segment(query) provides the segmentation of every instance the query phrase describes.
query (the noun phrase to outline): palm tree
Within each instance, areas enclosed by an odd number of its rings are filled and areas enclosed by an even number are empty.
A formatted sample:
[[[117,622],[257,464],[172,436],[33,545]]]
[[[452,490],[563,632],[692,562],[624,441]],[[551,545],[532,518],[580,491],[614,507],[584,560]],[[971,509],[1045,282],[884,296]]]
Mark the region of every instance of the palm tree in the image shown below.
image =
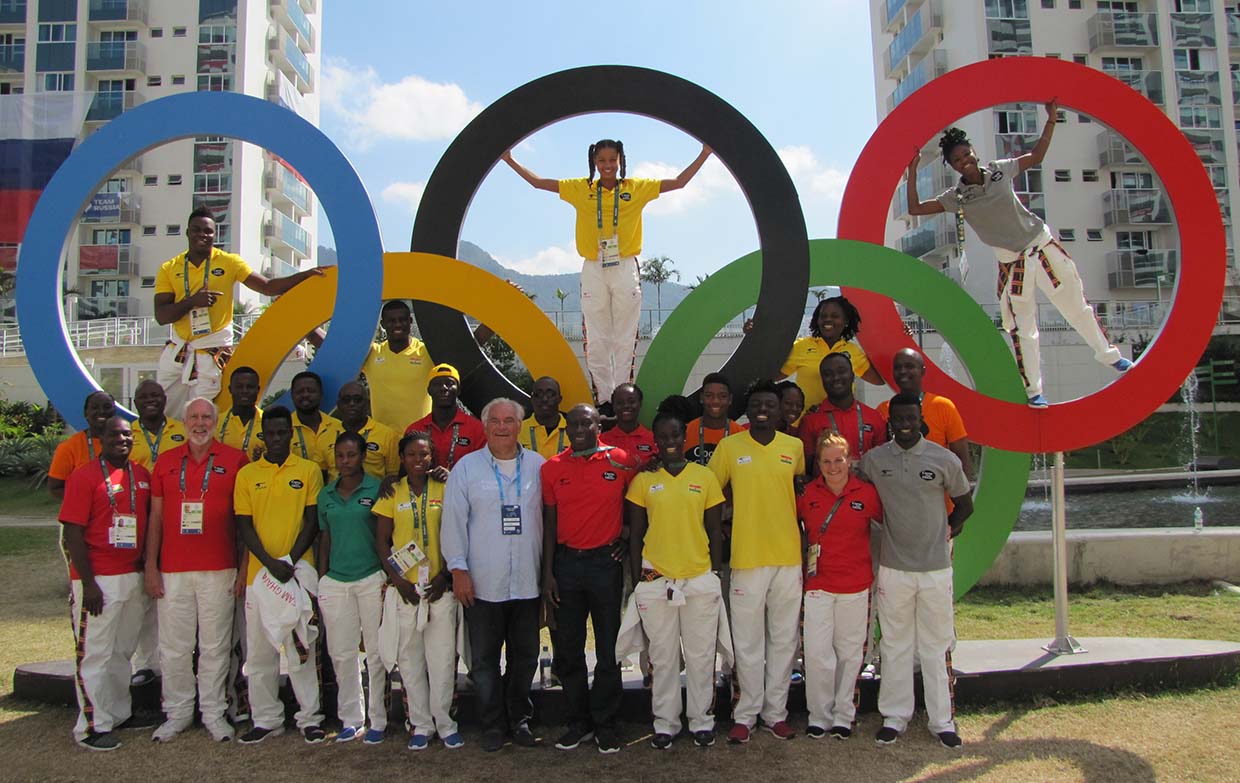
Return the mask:
[[[661,285],[673,279],[678,280],[682,277],[678,271],[672,267],[673,260],[666,256],[657,256],[646,261],[642,266],[640,274],[640,281],[653,283],[656,287],[657,310],[661,313]]]
[[[828,289],[824,288],[814,288],[809,291],[815,296],[816,300],[820,302],[826,298],[828,293]]]
[[[705,275],[698,275],[695,277],[695,281],[687,285],[688,290],[692,291],[694,290],[707,281],[710,276],[709,274]]]

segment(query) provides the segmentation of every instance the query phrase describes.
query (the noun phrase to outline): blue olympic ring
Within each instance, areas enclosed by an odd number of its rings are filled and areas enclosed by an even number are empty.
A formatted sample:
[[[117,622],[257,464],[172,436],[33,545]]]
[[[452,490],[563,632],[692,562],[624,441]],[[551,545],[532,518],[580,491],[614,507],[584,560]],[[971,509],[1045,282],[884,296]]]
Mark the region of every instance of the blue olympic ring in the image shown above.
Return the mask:
[[[297,114],[265,100],[236,93],[198,92],[161,98],[124,113],[81,143],[51,178],[28,222],[17,268],[17,318],[31,368],[51,402],[72,426],[83,429],[82,399],[100,388],[79,360],[70,341],[61,306],[61,256],[66,237],[75,226],[87,198],[122,162],[152,147],[178,139],[206,135],[225,136],[259,145],[287,160],[307,180],[329,218],[342,260],[331,330],[309,366],[323,377],[326,399],[333,399],[339,386],[353,378],[372,339],[381,304],[383,249],[377,218],[359,176],[342,153],[325,134]]]

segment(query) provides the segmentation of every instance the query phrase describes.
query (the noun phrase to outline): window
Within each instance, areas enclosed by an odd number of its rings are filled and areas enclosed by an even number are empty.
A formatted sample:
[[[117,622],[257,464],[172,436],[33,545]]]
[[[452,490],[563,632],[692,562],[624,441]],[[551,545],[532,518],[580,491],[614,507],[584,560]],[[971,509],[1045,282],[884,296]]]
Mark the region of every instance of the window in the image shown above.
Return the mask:
[[[227,173],[196,173],[194,176],[194,193],[206,193],[231,192],[231,175]]]
[[[131,229],[96,229],[92,231],[91,244],[102,245],[127,245],[131,244]]]
[[[0,95],[16,95],[24,93],[24,88],[20,83],[12,82],[0,82]]]
[[[1078,118],[1078,124],[1087,124],[1092,122],[1091,118],[1084,114],[1079,113],[1076,115]]]
[[[142,277],[140,281],[140,288],[155,288],[155,279],[154,275],[149,277]]]
[[[992,19],[1028,19],[1028,13],[1027,0],[985,0],[986,17]]]
[[[222,44],[235,43],[236,31],[236,26],[233,24],[224,24],[220,25],[202,25],[199,29],[199,44]]]
[[[165,228],[165,232],[167,236],[177,236],[181,233],[179,225],[175,224],[168,224]]]
[[[1153,177],[1152,173],[1144,172],[1113,172],[1111,175],[1111,184],[1112,188],[1121,189],[1152,189],[1154,185]]]
[[[185,75],[173,75],[171,78],[171,84],[175,86],[180,86],[185,84]]]
[[[163,38],[163,28],[150,28],[150,38]]]
[[[171,174],[167,176],[167,184],[172,186],[181,185],[182,183],[182,175],[178,174]]]
[[[1175,70],[1201,71],[1200,70],[1214,71],[1218,69],[1216,52],[1209,49],[1185,48],[1178,48],[1173,50],[1173,57]]]
[[[66,73],[50,73],[40,74],[40,78],[36,83],[37,92],[72,92],[74,89],[74,74],[70,72]]]
[[[38,41],[41,43],[71,43],[76,41],[76,24],[68,23],[55,23],[53,24],[40,24],[38,27]]]
[[[162,83],[162,77],[158,76],[148,76],[147,85],[149,87],[160,87]]]
[[[126,178],[111,178],[105,182],[98,192],[103,193],[122,193],[130,191],[130,181]]]
[[[1059,238],[1061,242],[1070,242],[1075,241],[1075,229],[1059,229]]]
[[[1061,59],[1061,54],[1057,53],[1048,53],[1044,56],[1049,59]]]
[[[1055,182],[1070,182],[1072,178],[1070,169],[1056,169],[1054,172],[1054,178]]]
[[[137,31],[133,30],[122,30],[118,31],[101,31],[99,41],[103,43],[121,43],[135,41],[137,40]]]
[[[232,91],[232,74],[199,74],[197,82],[197,87],[198,91]]]
[[[1098,11],[1128,12],[1135,13],[1139,11],[1139,4],[1134,0],[1098,0]]]
[[[1082,9],[1082,0],[1068,0],[1068,8],[1071,10],[1078,10]]]
[[[1184,128],[1211,129],[1221,128],[1221,108],[1216,106],[1198,106],[1183,105],[1179,106],[1180,125]]]
[[[180,27],[174,27],[172,32],[173,37],[187,37],[187,28],[182,26]]]
[[[1073,62],[1077,64],[1087,65],[1088,59],[1086,55],[1081,54],[1073,55]]]
[[[1087,241],[1094,242],[1102,241],[1103,237],[1102,230],[1095,228],[1093,229],[1087,229]]]
[[[153,225],[149,226],[143,226],[142,230],[143,236],[157,236],[157,227]]]
[[[1212,0],[1175,0],[1174,5],[1175,12],[1196,13],[1211,13],[1211,4]]]
[[[1118,250],[1146,250],[1153,248],[1152,237],[1152,232],[1126,231],[1116,231],[1116,246]]]
[[[995,112],[996,132],[1002,134],[1032,134],[1037,132],[1037,112],[1033,109],[1019,108],[1015,110],[1003,110]]]
[[[1056,113],[1055,123],[1066,123],[1066,111],[1062,109],[1058,109]]]
[[[1041,0],[1041,7],[1044,9],[1053,9],[1055,6],[1055,0]]]
[[[1098,182],[1099,180],[1097,170],[1082,170],[1082,181],[1087,182]]]
[[[1105,72],[1111,74],[1129,72],[1139,72],[1144,70],[1142,59],[1139,57],[1115,57],[1105,56],[1101,58],[1101,69]]]
[[[158,177],[155,175],[148,175],[144,177],[144,185],[148,187],[153,187],[158,185]]]

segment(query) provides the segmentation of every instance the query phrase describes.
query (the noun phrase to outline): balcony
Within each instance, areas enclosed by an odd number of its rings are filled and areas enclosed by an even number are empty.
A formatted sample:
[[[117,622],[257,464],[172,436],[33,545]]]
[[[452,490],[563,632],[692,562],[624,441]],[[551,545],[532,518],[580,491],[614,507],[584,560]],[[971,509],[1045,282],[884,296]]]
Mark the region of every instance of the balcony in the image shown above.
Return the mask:
[[[79,297],[77,304],[77,319],[82,320],[90,320],[104,318],[110,318],[129,317],[138,315],[139,307],[139,299],[134,297]]]
[[[0,4],[0,25],[19,25],[24,27],[27,19],[27,2],[24,0],[18,0],[14,2]]]
[[[1217,40],[1215,35],[1213,13],[1195,13],[1173,12],[1170,14],[1172,43],[1173,48],[1215,48]]]
[[[148,9],[146,0],[89,0],[88,18],[89,22],[133,22],[146,25],[148,20]]]
[[[19,74],[23,73],[25,65],[25,55],[26,47],[24,43],[12,44],[0,45],[0,73],[15,73]]]
[[[86,71],[95,73],[108,72],[126,73],[138,75],[145,71],[145,49],[141,43],[134,41],[118,42],[92,42],[87,44]]]
[[[1215,188],[1216,197],[1218,201],[1223,223],[1229,226],[1231,223],[1231,211],[1230,198],[1228,188]]]
[[[1157,29],[1157,15],[1153,13],[1143,13],[1100,11],[1088,20],[1087,27],[1089,40],[1090,52],[1095,53],[1101,50],[1115,50],[1130,51],[1156,48],[1159,44]]]
[[[134,277],[140,274],[139,255],[139,247],[134,245],[104,244],[100,245],[81,245],[79,249],[79,275],[85,276]]]
[[[309,93],[314,87],[314,76],[312,66],[297,44],[296,39],[280,28],[275,39],[270,41],[269,51],[273,65],[293,83],[301,94]]]
[[[272,160],[268,164],[264,177],[264,183],[269,201],[275,206],[287,209],[291,207],[297,217],[309,216],[312,204],[310,189],[286,166],[277,161]]]
[[[1108,286],[1111,290],[1130,288],[1154,288],[1173,284],[1178,270],[1178,252],[1174,250],[1125,250],[1108,252],[1105,257],[1107,272]]]
[[[1126,226],[1169,225],[1173,222],[1169,201],[1161,189],[1115,189],[1103,192],[1103,214],[1104,226]]]
[[[314,52],[315,45],[315,29],[300,6],[298,0],[271,0],[271,7],[274,19],[290,34],[297,37],[299,48],[306,53]]]
[[[283,248],[291,250],[304,258],[310,258],[309,236],[305,229],[297,223],[279,211],[273,211],[273,220],[264,224],[263,237],[268,240],[268,246],[276,250]]]
[[[264,265],[263,274],[269,278],[273,279],[290,276],[296,274],[300,271],[298,267],[283,260],[277,257],[273,257],[268,264]]]
[[[1219,72],[1199,71],[1176,71],[1175,76],[1179,104],[1221,106],[1221,97],[1220,76]]]
[[[1223,131],[1219,129],[1182,129],[1183,134],[1192,146],[1204,164],[1226,165]]]
[[[953,187],[957,181],[957,177],[954,171],[940,164],[941,158],[936,155],[931,161],[931,165],[922,166],[918,171],[917,186],[919,198],[923,201],[929,200],[946,190]],[[907,216],[907,183],[903,182],[897,187],[892,206],[892,219],[901,219]]]
[[[885,61],[885,74],[887,78],[898,79],[908,72],[910,63],[930,51],[942,39],[942,10],[940,0],[930,0],[915,13],[909,16],[905,25],[896,35],[887,51]]]
[[[910,95],[925,84],[945,74],[948,70],[947,61],[947,52],[941,49],[937,49],[932,51],[912,68],[887,99],[887,105],[888,113],[892,110]]]
[[[307,13],[316,13],[318,6],[317,0],[300,0],[301,8]]]
[[[136,91],[107,91],[96,93],[86,117],[86,122],[104,122],[114,119],[125,111],[132,109],[143,101],[143,95]]]
[[[1033,55],[1031,25],[1029,19],[987,19],[988,52],[992,55]]]
[[[1162,76],[1162,72],[1155,70],[1143,70],[1141,71],[1107,71],[1108,75],[1124,83],[1144,96],[1156,105],[1163,106],[1165,102]]]
[[[1229,47],[1233,49],[1240,49],[1240,13],[1234,12],[1229,12],[1225,15]]]
[[[956,227],[954,215],[940,215],[924,221],[920,225],[906,233],[900,239],[900,252],[916,257],[923,258],[933,255],[942,255],[956,246]]]
[[[1117,133],[1110,131],[1105,131],[1098,136],[1099,163],[1100,169],[1115,166],[1141,166],[1146,165],[1145,159],[1126,141]]]
[[[81,216],[81,222],[87,224],[141,224],[140,201],[134,193],[97,193],[88,203]]]

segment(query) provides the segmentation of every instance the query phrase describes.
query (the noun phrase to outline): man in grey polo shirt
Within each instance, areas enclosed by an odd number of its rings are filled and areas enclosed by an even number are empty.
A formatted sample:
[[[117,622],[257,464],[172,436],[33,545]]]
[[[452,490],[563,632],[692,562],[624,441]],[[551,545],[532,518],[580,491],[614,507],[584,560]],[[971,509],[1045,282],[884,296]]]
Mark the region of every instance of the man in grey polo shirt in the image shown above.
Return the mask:
[[[894,743],[905,729],[914,712],[913,671],[914,648],[921,665],[929,728],[946,748],[958,748],[961,744],[954,721],[948,656],[953,638],[953,577],[948,540],[960,534],[973,509],[969,483],[957,457],[950,451],[922,437],[921,403],[915,394],[900,393],[889,402],[889,423],[894,439],[869,451],[862,458],[860,468],[877,488],[885,511],[876,588],[878,614],[882,629],[880,652],[883,664],[878,706],[884,722],[875,739],[880,744]],[[948,516],[943,494],[950,495],[955,507]]]
[[[439,545],[446,565],[452,574],[454,595],[464,608],[471,644],[471,674],[477,693],[478,707],[483,727],[482,749],[492,752],[502,749],[507,734],[515,744],[528,747],[538,743],[527,725],[533,711],[529,695],[539,653],[540,575],[543,528],[540,472],[545,459],[535,452],[521,447],[518,437],[524,411],[518,403],[501,397],[488,403],[481,412],[487,447],[463,456],[451,471],[445,488]],[[500,670],[500,650],[506,645],[507,666],[502,678]]]

